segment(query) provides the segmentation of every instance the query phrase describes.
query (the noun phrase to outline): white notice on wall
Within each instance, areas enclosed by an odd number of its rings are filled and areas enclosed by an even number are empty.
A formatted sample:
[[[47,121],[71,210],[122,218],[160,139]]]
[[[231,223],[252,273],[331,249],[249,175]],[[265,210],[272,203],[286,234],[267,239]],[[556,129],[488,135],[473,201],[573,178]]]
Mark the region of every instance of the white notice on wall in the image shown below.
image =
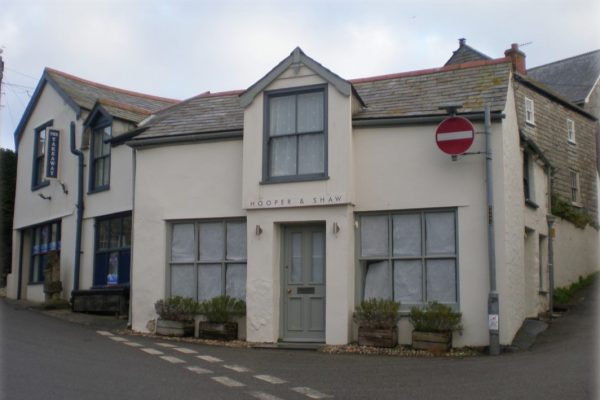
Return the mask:
[[[498,314],[489,314],[489,330],[495,330],[495,331],[499,330],[499,318]]]

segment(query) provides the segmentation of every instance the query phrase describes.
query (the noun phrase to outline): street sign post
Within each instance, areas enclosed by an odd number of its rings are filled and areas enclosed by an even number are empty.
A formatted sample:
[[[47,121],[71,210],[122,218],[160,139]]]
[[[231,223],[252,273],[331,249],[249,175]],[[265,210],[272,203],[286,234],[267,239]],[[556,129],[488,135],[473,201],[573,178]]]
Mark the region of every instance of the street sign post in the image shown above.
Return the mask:
[[[454,116],[445,119],[441,122],[436,131],[436,142],[441,151],[454,156],[465,153],[470,147],[474,140],[474,127],[467,118]]]

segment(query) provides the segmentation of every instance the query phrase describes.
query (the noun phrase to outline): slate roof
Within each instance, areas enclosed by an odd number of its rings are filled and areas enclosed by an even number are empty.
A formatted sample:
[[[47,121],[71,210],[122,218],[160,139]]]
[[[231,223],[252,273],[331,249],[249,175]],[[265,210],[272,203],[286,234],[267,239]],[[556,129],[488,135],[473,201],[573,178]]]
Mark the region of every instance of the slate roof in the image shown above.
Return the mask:
[[[407,117],[444,114],[446,110],[440,110],[439,107],[446,104],[463,104],[460,113],[479,112],[483,111],[485,104],[489,104],[491,111],[500,111],[504,110],[511,68],[510,62],[505,58],[495,60],[471,62],[434,69],[401,74],[355,80],[351,81],[367,106],[363,111],[355,115],[355,119]]]
[[[397,118],[421,116],[444,115],[447,111],[439,109],[440,105],[462,103],[461,113],[482,112],[485,104],[489,104],[492,112],[504,111],[511,68],[510,60],[504,58],[495,60],[485,60],[427,70],[353,80],[349,81],[366,106],[359,114],[354,115],[354,119],[389,118]],[[150,120],[142,124],[139,133],[131,140],[131,144],[142,144],[144,140],[165,137],[179,137],[190,135],[237,131],[243,132],[243,109],[239,97],[246,91],[233,91],[220,93],[204,93],[161,111]]]
[[[466,44],[466,39],[459,39],[459,47],[445,64],[445,66],[456,64],[460,64],[469,62],[473,61],[488,60],[492,58],[484,54]]]
[[[527,70],[527,75],[544,85],[549,87],[567,99],[577,104],[583,103],[600,77],[600,50],[594,51],[533,68]]]
[[[91,110],[98,100],[108,112],[115,117],[127,120],[135,123],[139,123],[149,115],[158,111],[163,108],[177,103],[179,101],[170,99],[133,92],[104,85],[93,82],[52,69],[46,67],[45,75],[54,83],[76,104],[80,107],[86,110]]]
[[[148,127],[132,141],[144,139],[167,136],[176,136],[203,133],[227,132],[243,129],[243,109],[240,104],[239,96],[244,91],[233,91],[229,92],[213,93],[208,92],[189,99],[155,114],[154,118],[143,125]]]

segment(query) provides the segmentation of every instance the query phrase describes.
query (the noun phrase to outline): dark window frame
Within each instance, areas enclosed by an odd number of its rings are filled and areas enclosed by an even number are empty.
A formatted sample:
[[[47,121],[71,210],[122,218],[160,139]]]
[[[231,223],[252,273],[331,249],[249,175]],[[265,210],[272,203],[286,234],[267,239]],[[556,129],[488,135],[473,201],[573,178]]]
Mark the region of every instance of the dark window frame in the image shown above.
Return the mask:
[[[420,307],[425,306],[429,301],[427,293],[427,260],[438,260],[449,259],[454,260],[455,284],[455,301],[443,303],[456,310],[460,309],[460,283],[459,241],[458,210],[454,208],[422,209],[382,212],[362,212],[357,214],[359,225],[357,240],[357,258],[360,271],[359,301],[364,300],[367,271],[369,264],[383,261],[387,262],[391,288],[391,298],[395,300],[394,285],[394,261],[421,260],[421,294],[422,298],[420,302],[401,302],[401,309],[403,313],[408,312],[412,306]],[[436,213],[452,213],[454,217],[454,253],[429,255],[426,251],[427,242],[426,221],[426,215]],[[421,236],[420,240],[421,250],[420,255],[404,256],[394,255],[393,242],[393,217],[399,215],[410,215],[415,213],[420,216]],[[388,256],[362,256],[362,238],[363,236],[361,217],[375,217],[382,216],[387,217],[388,242]]]
[[[47,222],[30,227],[27,229],[31,232],[30,239],[30,259],[28,283],[29,285],[44,284],[44,261],[50,251],[58,251],[60,260],[62,224],[60,219]],[[50,241],[52,238],[52,226],[56,224],[56,240],[44,243],[47,247],[44,249],[41,248],[36,251],[35,247],[37,232],[41,232],[42,229],[47,228],[50,235]],[[51,243],[54,243],[54,248],[50,248]]]
[[[261,184],[271,184],[293,182],[324,180],[329,179],[328,172],[328,84],[318,84],[316,85],[279,89],[264,92],[263,117],[263,138],[262,179]],[[323,127],[322,131],[323,137],[323,173],[298,174],[298,161],[299,153],[298,140],[296,147],[296,174],[283,176],[270,176],[271,159],[270,112],[270,99],[278,97],[297,96],[302,94],[319,92],[323,94]],[[279,135],[276,137],[294,137],[298,138],[303,135],[321,133],[321,131],[317,132],[296,132],[283,135]],[[296,125],[297,123],[297,112],[296,114]]]
[[[113,119],[110,115],[106,114],[100,110],[96,110],[96,115],[92,116],[91,123],[87,126],[91,132],[90,136],[89,165],[89,175],[88,194],[106,191],[110,189],[111,161],[112,146],[108,144],[108,153],[97,156],[95,155],[96,151],[95,139],[97,135],[102,135],[102,142],[105,142],[103,138],[105,129],[110,127],[110,135],[112,138],[112,131]],[[107,162],[108,164],[108,175],[104,184],[104,178],[102,184],[98,184],[96,181],[96,173],[97,165],[101,159],[103,164]]]
[[[34,136],[32,164],[31,191],[34,191],[49,185],[50,181],[45,178],[45,168],[47,152],[47,148],[48,128],[53,126],[53,120],[49,120],[34,129]],[[45,132],[45,138],[43,146],[43,153],[41,156],[38,152],[39,145],[38,144],[41,132]],[[41,170],[43,171],[43,175],[39,177],[40,171],[40,162],[41,164]]]
[[[130,286],[131,277],[125,282],[120,281],[116,284],[112,285],[108,285],[107,279],[101,282],[97,281],[97,271],[101,266],[97,264],[99,256],[107,255],[110,257],[111,253],[117,253],[119,261],[127,252],[130,259],[129,267],[131,264],[131,250],[133,225],[132,212],[126,212],[103,216],[96,218],[94,228],[94,254],[93,277],[93,287],[97,288],[110,286],[111,287]],[[111,232],[113,226],[112,221],[119,221],[119,237],[117,246],[111,246],[112,237]],[[106,233],[108,243],[106,247],[101,247],[100,242],[101,237],[100,232],[101,227],[103,223],[108,223],[108,229]],[[124,219],[130,219],[128,244],[125,244],[123,238]],[[105,268],[108,272],[110,259],[108,258]],[[108,278],[105,273],[104,278]]]

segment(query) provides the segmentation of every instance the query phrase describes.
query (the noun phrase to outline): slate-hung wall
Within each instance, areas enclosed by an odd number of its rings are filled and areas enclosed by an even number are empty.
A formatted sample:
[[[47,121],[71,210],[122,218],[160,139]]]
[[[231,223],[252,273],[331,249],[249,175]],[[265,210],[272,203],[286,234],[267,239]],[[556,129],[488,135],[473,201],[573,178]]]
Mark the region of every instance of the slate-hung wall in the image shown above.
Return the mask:
[[[553,177],[552,190],[568,201],[571,197],[571,170],[579,172],[580,196],[580,202],[583,209],[597,218],[596,157],[596,132],[598,122],[586,115],[562,104],[532,89],[524,82],[517,79],[515,83],[515,99],[518,112],[519,126],[523,133],[534,139],[544,153],[549,159],[555,169]],[[534,124],[526,123],[525,97],[534,101]],[[575,129],[575,143],[569,143],[567,135],[567,119],[574,121]]]

